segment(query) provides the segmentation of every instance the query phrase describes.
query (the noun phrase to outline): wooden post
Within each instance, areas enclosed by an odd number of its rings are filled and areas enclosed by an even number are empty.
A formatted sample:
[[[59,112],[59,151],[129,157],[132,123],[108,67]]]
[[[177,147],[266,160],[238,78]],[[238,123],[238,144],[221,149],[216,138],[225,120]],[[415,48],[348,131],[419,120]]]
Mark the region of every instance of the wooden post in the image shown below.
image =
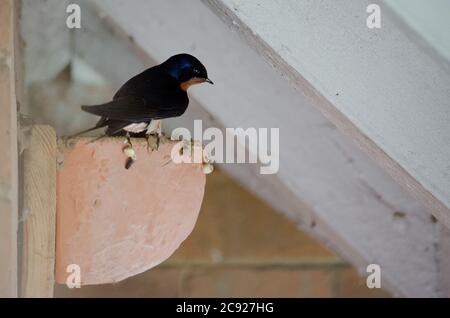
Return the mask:
[[[34,126],[31,130],[31,134],[26,144],[30,146],[24,150],[23,183],[23,239],[21,289],[21,297],[53,297],[55,253],[56,203],[56,135],[54,129],[49,126]]]
[[[1,0],[0,5],[0,124],[0,237],[0,297],[17,297],[17,239],[18,217],[18,156],[17,133],[17,111],[16,88],[15,60],[16,26],[16,5],[14,0]]]

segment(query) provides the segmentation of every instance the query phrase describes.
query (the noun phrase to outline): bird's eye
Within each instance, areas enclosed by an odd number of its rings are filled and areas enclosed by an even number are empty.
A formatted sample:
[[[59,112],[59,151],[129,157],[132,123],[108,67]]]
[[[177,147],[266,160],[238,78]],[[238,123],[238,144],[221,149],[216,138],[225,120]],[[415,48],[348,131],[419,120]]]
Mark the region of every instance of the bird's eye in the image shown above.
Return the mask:
[[[199,69],[196,69],[196,68],[192,71],[196,74],[200,74],[200,73]]]

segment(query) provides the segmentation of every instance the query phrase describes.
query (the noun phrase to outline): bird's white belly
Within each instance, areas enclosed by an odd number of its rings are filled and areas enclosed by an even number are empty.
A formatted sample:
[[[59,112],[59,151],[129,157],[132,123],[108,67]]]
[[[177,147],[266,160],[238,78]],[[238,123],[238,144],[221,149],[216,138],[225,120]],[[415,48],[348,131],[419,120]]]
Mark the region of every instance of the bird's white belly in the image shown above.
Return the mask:
[[[145,122],[141,122],[143,123],[133,123],[124,127],[123,129],[128,132],[135,133],[139,133],[147,130],[149,124]]]

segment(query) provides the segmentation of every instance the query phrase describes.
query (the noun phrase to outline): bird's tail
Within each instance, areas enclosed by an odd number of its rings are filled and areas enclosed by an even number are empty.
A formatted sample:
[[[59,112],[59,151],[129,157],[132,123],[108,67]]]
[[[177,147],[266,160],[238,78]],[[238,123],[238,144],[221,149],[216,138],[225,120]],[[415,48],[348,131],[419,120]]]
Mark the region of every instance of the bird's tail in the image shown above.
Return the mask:
[[[101,120],[95,125],[95,126],[77,133],[73,135],[69,136],[69,138],[72,138],[77,137],[83,134],[100,128],[104,127],[108,125],[107,121]]]

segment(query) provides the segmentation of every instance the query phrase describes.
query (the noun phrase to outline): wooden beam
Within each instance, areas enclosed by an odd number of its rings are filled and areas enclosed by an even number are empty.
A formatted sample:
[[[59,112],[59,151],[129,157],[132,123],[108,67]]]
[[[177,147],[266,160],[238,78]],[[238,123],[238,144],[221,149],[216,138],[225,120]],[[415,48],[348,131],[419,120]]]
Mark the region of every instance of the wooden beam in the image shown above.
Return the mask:
[[[174,53],[187,52],[198,56],[208,68],[211,77],[218,84],[213,87],[193,88],[190,93],[192,104],[183,118],[169,121],[169,125],[191,127],[193,119],[205,119],[204,126],[231,127],[279,127],[281,135],[280,146],[280,171],[277,175],[261,176],[257,165],[223,165],[225,169],[256,193],[298,222],[304,228],[352,262],[364,274],[366,264],[374,262],[382,264],[384,283],[397,295],[436,296],[437,276],[435,257],[435,229],[425,209],[362,152],[311,105],[322,102],[321,97],[314,94],[306,83],[304,88],[294,89],[236,34],[229,31],[212,12],[200,2],[135,0],[131,6],[127,1],[111,0],[107,4],[102,1],[87,1],[93,11],[90,15],[99,19],[85,21],[90,27],[84,29],[84,40],[75,39],[77,53],[116,83],[121,84],[127,79],[129,72],[123,72],[123,65],[132,65],[133,72],[142,63],[149,65],[163,60]],[[86,44],[88,38],[94,39],[111,38],[111,48],[117,48],[122,40],[122,53],[128,48],[128,54],[118,55],[108,48],[108,40],[102,43],[103,49],[99,51]],[[169,21],[165,18],[169,15],[173,18]],[[154,41],[163,37],[165,41]]]
[[[17,39],[17,9],[15,0],[2,0],[0,4],[0,112],[0,182],[0,277],[0,297],[17,297],[17,239],[18,217],[18,157],[16,79],[15,59]]]
[[[348,0],[345,5],[330,0],[327,5],[318,5],[308,1],[274,1],[267,5],[260,5],[255,1],[205,0],[230,26],[236,29],[290,79],[294,85],[309,95],[316,96],[315,105],[325,116],[353,139],[403,186],[422,201],[443,224],[450,228],[450,177],[448,163],[450,144],[448,137],[450,133],[448,101],[450,97],[450,74],[429,55],[423,52],[394,22],[392,18],[384,15],[381,29],[366,28],[366,9],[370,1]],[[321,23],[311,23],[311,18]]]
[[[55,258],[56,201],[56,135],[54,129],[49,126],[32,126],[28,140],[24,141],[28,147],[24,150],[23,157],[23,213],[21,218],[23,222],[23,233],[21,291],[21,297],[53,297]]]

